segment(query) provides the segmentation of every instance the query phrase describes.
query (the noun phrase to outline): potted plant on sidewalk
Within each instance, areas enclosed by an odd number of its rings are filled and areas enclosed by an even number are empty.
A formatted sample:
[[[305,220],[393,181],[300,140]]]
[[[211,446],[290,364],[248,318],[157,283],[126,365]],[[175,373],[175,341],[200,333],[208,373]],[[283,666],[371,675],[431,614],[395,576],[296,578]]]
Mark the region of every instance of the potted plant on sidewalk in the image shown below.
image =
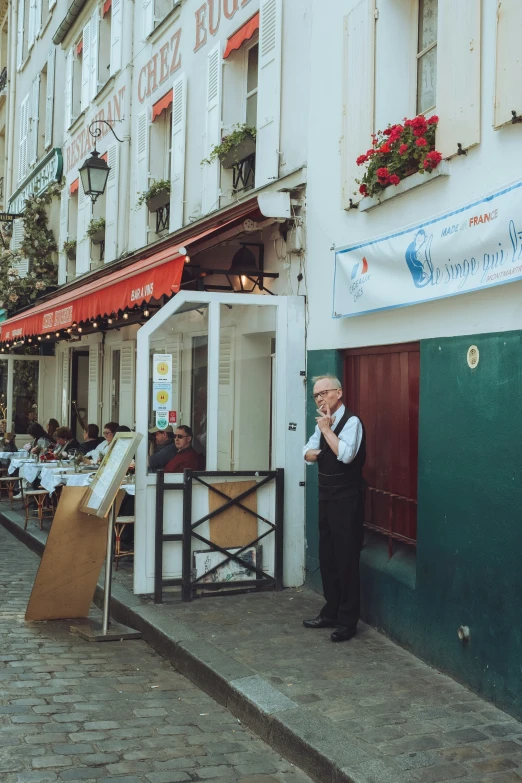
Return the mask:
[[[233,131],[222,139],[221,143],[213,147],[208,158],[202,161],[203,164],[210,164],[218,157],[224,169],[230,169],[242,161],[254,154],[256,150],[256,128],[243,124],[236,124]]]
[[[98,219],[93,218],[90,222],[86,232],[92,243],[96,245],[100,244],[104,241],[105,237],[105,229],[106,223],[105,219],[102,217]]]
[[[170,201],[171,182],[167,180],[157,180],[150,186],[148,190],[141,193],[137,201],[136,206],[138,208],[145,203],[150,213],[156,212],[161,208],[167,205]]]
[[[439,118],[434,115],[427,119],[421,114],[412,119],[405,119],[402,124],[392,125],[372,135],[372,147],[356,159],[357,166],[368,165],[362,179],[355,180],[359,185],[359,192],[365,197],[377,197],[390,185],[397,186],[401,181],[415,173],[430,173],[436,169],[442,159],[442,154],[435,149],[435,134]]]
[[[64,242],[62,250],[65,255],[66,255],[68,259],[73,260],[76,258],[77,240],[73,239],[74,240],[69,240]]]

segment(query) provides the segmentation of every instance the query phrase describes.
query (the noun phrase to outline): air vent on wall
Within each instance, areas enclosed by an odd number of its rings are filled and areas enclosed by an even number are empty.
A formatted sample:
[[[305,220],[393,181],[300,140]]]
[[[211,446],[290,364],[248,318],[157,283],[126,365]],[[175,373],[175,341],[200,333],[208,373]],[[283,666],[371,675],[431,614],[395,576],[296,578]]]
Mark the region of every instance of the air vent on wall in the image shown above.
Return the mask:
[[[479,348],[475,345],[471,345],[467,352],[467,361],[468,365],[471,369],[475,369],[479,362]]]

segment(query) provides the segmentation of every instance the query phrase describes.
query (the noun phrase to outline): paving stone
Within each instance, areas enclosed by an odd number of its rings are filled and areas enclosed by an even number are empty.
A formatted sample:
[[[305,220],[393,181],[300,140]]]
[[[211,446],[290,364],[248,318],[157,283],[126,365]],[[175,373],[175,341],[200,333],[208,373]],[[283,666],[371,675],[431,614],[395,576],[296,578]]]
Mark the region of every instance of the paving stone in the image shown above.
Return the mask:
[[[71,759],[63,756],[55,755],[50,755],[46,756],[40,756],[32,760],[32,766],[37,769],[49,767],[55,767],[68,766],[72,763]]]

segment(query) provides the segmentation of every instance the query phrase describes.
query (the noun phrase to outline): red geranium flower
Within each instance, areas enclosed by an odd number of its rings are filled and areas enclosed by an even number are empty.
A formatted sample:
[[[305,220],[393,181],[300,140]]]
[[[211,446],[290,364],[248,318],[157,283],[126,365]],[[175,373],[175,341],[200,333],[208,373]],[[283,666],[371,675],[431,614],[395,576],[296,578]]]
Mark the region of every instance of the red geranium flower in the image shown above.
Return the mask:
[[[376,155],[376,150],[372,149],[368,149],[370,150],[367,150],[366,155],[368,159],[372,157],[375,153]]]
[[[391,185],[398,185],[400,181],[400,180],[399,176],[395,174],[394,174],[390,176],[389,180]]]
[[[430,171],[436,168],[441,161],[442,157],[441,153],[435,150],[428,153],[424,161],[423,165],[425,170],[429,170]]]
[[[368,195],[367,194],[367,187],[365,184],[361,184],[359,188],[359,192],[364,196]]]
[[[426,139],[422,137],[416,140],[416,146],[421,147],[429,146],[428,145],[428,143]]]
[[[379,152],[384,153],[388,153],[390,152],[390,148],[388,143],[384,143],[378,150]]]
[[[392,131],[392,128],[391,127],[384,129],[382,133],[384,134],[383,135],[387,136],[391,135]]]
[[[363,164],[368,161],[368,156],[364,154],[362,155],[360,155],[356,160],[356,164],[359,166]]]
[[[407,144],[401,144],[399,148],[399,154],[402,155],[403,155],[407,152],[409,148]]]
[[[439,117],[435,115],[433,115],[427,120],[427,124],[430,125],[437,124],[439,121]]]

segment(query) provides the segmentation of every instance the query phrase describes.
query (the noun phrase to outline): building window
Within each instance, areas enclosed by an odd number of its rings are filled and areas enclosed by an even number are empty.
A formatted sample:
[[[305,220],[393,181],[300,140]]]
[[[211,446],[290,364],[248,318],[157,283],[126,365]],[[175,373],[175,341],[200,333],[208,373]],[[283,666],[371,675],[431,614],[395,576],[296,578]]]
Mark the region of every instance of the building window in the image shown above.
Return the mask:
[[[74,49],[74,52],[72,66],[72,110],[71,123],[81,114],[82,71],[83,59],[83,40],[81,39]]]
[[[172,90],[170,96],[170,104],[155,117],[150,128],[150,173],[149,186],[155,182],[162,180],[170,182],[172,167],[172,124],[173,120],[172,103]],[[170,197],[167,193],[164,198],[165,203],[159,205],[157,210],[149,213],[149,219],[148,226],[149,232],[159,236],[169,229],[170,205]],[[163,100],[168,101],[169,94]]]
[[[161,22],[170,12],[178,4],[178,0],[154,0],[154,23],[155,27],[161,23]]]
[[[39,121],[37,127],[36,154],[38,159],[43,156],[45,149],[45,138],[47,102],[47,76],[48,70],[47,63],[40,74],[39,87],[39,93],[37,98],[38,102],[38,118],[42,118],[43,121]]]
[[[259,47],[258,42],[246,50],[246,124],[251,127],[257,127],[257,112],[258,90],[258,75]]]
[[[111,71],[111,30],[112,6],[109,6],[106,12],[105,9],[99,25],[98,69],[98,86],[100,90],[110,77]]]
[[[420,349],[418,343],[346,350],[345,355],[345,369],[344,388],[347,407],[362,419],[366,433],[367,453],[364,475],[367,482],[365,525],[370,529],[388,537],[391,552],[394,540],[414,545],[417,537],[417,488]]]
[[[437,54],[438,0],[419,0],[418,35],[417,58],[417,113],[425,113],[435,108],[436,98]]]

